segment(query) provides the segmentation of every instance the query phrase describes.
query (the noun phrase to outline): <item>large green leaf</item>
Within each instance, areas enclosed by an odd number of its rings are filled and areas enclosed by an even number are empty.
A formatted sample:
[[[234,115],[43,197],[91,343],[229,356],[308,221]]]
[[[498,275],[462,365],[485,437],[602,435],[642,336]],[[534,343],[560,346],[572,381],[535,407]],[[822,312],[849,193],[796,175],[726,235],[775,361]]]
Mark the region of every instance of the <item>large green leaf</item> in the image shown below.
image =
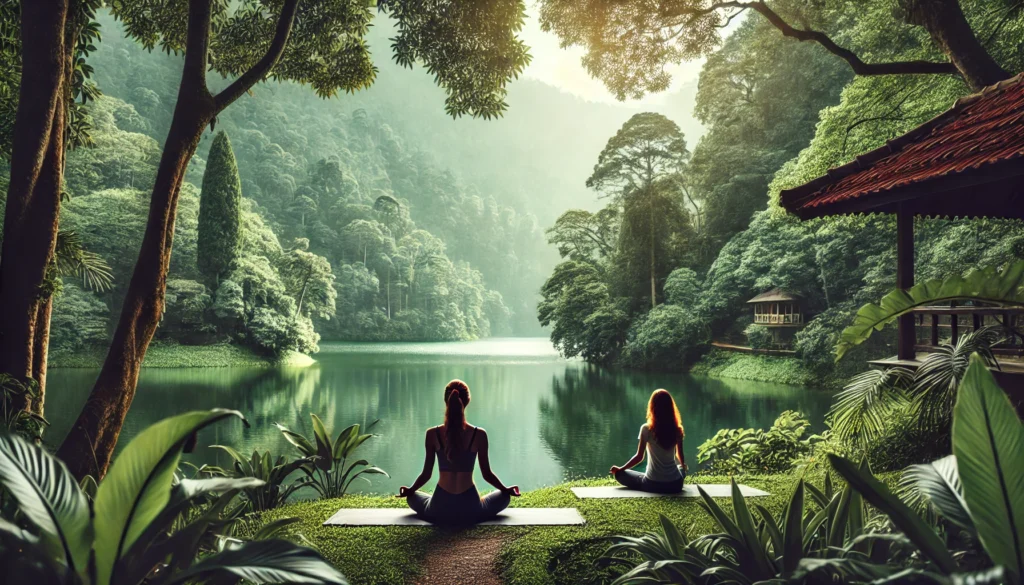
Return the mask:
[[[794,571],[803,554],[803,525],[802,521],[804,508],[804,481],[801,477],[788,504],[785,514],[784,537],[784,548],[782,552],[783,570],[787,573]]]
[[[171,489],[183,446],[190,437],[204,427],[229,417],[244,418],[237,411],[217,410],[189,412],[165,419],[145,429],[129,443],[116,459],[98,489],[94,506],[96,539],[95,553],[97,578],[96,585],[109,584],[115,562],[123,555],[161,512],[171,499]]]
[[[951,455],[926,464],[912,465],[903,472],[901,479],[901,486],[914,491],[924,497],[934,508],[937,513],[954,524],[972,533],[977,532],[964,498],[955,455]]]
[[[980,540],[994,564],[1003,566],[1018,579],[1024,576],[1024,462],[1024,427],[1009,400],[978,356],[972,356],[971,363],[960,389],[954,412],[953,434],[953,451],[956,456],[964,495]]]
[[[1024,304],[1024,261],[1017,261],[1000,270],[995,267],[987,267],[974,270],[965,277],[954,275],[942,280],[938,279],[920,283],[907,290],[896,289],[888,294],[877,304],[864,305],[858,312],[853,323],[843,331],[836,349],[837,361],[849,350],[868,339],[874,331],[881,330],[884,326],[917,307],[955,300],[975,300],[998,304]]]
[[[347,585],[346,581],[342,574],[313,550],[282,540],[265,540],[246,543],[240,547],[223,551],[205,558],[188,569],[176,575],[165,585],[170,585],[229,576],[257,584],[284,583],[319,585]]]
[[[333,444],[324,424],[316,414],[311,414],[317,450],[316,454],[318,458],[315,463],[317,467],[325,471],[329,471],[333,466],[334,459],[333,454]]]
[[[931,527],[927,524],[909,507],[901,501],[882,483],[867,471],[848,459],[830,453],[828,457],[833,468],[857,491],[872,505],[887,515],[891,522],[909,538],[927,559],[931,560],[944,574],[950,574],[956,570],[956,563],[943,542]]]
[[[65,562],[72,572],[84,572],[92,544],[92,527],[88,502],[75,480],[63,463],[45,451],[14,435],[0,435],[0,482],[18,502],[18,508],[22,514],[38,527],[45,540],[61,549]]]
[[[316,447],[312,444],[303,436],[276,422],[275,426],[280,430],[287,441],[299,449],[302,454],[308,457],[316,455],[317,451]]]

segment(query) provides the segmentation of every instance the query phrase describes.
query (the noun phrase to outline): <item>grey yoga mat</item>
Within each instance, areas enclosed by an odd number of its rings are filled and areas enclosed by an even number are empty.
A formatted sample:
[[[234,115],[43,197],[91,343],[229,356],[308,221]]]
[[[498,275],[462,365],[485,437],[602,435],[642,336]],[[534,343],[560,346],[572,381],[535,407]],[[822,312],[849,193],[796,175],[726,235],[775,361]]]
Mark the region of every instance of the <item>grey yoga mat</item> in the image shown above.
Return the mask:
[[[639,498],[662,497],[686,497],[699,498],[697,485],[687,484],[681,493],[671,494],[659,494],[630,489],[620,486],[578,487],[571,488],[572,492],[579,498]],[[731,496],[731,486],[727,484],[701,484],[700,486],[710,497],[722,498]],[[746,497],[769,496],[769,493],[749,486],[739,485],[741,494]]]
[[[431,526],[431,523],[421,518],[407,508],[343,508],[324,522],[324,526]],[[488,526],[534,525],[539,526],[570,525],[581,525],[586,522],[575,508],[507,508],[494,519],[478,524]]]

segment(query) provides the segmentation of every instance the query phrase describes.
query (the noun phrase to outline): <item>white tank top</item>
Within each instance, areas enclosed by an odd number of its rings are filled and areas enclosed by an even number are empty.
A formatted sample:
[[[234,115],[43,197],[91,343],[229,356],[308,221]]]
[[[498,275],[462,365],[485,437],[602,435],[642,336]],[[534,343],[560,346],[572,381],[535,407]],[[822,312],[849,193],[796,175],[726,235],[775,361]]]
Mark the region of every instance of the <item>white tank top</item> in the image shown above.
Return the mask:
[[[645,476],[652,481],[672,481],[680,479],[681,473],[676,462],[675,444],[667,449],[660,445],[646,423],[641,427],[638,439],[647,439],[647,460]]]

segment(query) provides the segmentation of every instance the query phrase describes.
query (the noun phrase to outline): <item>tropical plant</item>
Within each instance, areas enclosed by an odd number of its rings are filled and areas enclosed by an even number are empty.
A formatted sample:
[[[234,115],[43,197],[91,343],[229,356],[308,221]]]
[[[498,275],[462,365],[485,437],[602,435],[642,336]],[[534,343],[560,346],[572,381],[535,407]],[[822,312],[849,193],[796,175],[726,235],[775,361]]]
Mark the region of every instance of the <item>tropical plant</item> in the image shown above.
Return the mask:
[[[243,580],[253,583],[297,582],[315,584],[344,584],[345,578],[315,551],[280,539],[234,543],[217,551],[204,548],[226,521],[223,515],[239,491],[260,485],[260,479],[244,478],[179,479],[175,473],[183,451],[193,443],[197,432],[213,423],[242,415],[230,410],[194,411],[168,418],[145,429],[122,450],[101,482],[91,503],[63,463],[40,448],[12,434],[0,435],[0,483],[17,503],[17,524],[0,518],[0,556],[4,583],[67,583],[87,585],[133,584],[176,585],[193,582],[235,584]]]
[[[908,538],[929,563],[928,567],[907,569],[899,573],[901,579],[936,582],[954,582],[1020,583],[1024,572],[1024,468],[1019,463],[1019,454],[1024,447],[1024,427],[1009,399],[996,383],[981,357],[974,355],[959,390],[953,414],[953,455],[930,464],[912,467],[903,481],[918,493],[909,503],[925,500],[940,517],[976,537],[986,558],[979,566],[964,566],[956,560],[964,557],[963,551],[950,551],[936,533],[907,503],[900,500],[880,481],[842,457],[829,455],[832,465],[867,501],[887,516],[894,526]]]
[[[810,427],[810,421],[800,413],[793,411],[782,412],[767,431],[759,429],[722,429],[698,447],[698,463],[705,464],[710,471],[718,473],[734,473],[743,472],[762,473],[766,472],[773,473],[790,469],[798,458],[811,452],[815,444],[823,439],[818,435],[804,436]]]
[[[33,381],[23,382],[7,374],[0,374],[0,433],[17,433],[23,436],[34,439],[39,438],[43,429],[48,423],[43,417],[23,407],[39,396],[37,384]]]
[[[1000,305],[1010,304],[1017,305],[1024,304],[1024,260],[1011,263],[1001,269],[990,266],[977,269],[964,276],[955,274],[944,279],[935,279],[920,283],[907,290],[897,289],[885,295],[878,304],[868,304],[859,309],[853,323],[843,331],[836,349],[836,360],[841,359],[846,352],[868,339],[874,331],[880,330],[900,316],[908,313],[918,307],[959,300],[969,300]]]
[[[953,345],[943,344],[930,353],[914,371],[901,367],[866,371],[854,377],[838,395],[827,417],[831,428],[838,438],[862,448],[881,439],[891,430],[893,418],[908,409],[913,414],[914,424],[919,429],[943,432],[948,429],[958,388],[968,368],[970,356],[976,354],[988,367],[999,367],[990,347],[999,341],[998,330],[993,327],[985,327],[961,336]]]
[[[280,425],[276,424],[288,442],[295,446],[303,456],[311,460],[301,466],[309,481],[308,485],[316,489],[321,498],[335,498],[345,496],[355,479],[370,480],[365,475],[382,475],[389,477],[385,471],[370,464],[365,460],[348,461],[359,447],[373,436],[372,434],[360,434],[360,424],[351,425],[340,432],[336,440],[332,440],[330,434],[321,420],[316,414],[311,414],[314,433],[313,441]],[[375,421],[366,428],[371,428],[379,421]]]
[[[842,441],[863,447],[882,436],[893,415],[907,404],[906,389],[912,384],[914,373],[907,368],[895,367],[893,368],[868,370],[853,377],[843,390],[837,393],[833,404],[826,418],[833,433]]]
[[[603,559],[606,564],[624,565],[631,568],[615,580],[613,585],[641,583],[731,583],[745,585],[760,582],[784,582],[804,561],[831,558],[852,558],[858,555],[887,555],[892,535],[867,536],[865,532],[867,510],[861,498],[848,488],[836,491],[827,475],[823,491],[799,480],[782,515],[778,519],[762,506],[754,503],[752,512],[733,479],[732,484],[732,513],[727,513],[700,487],[701,507],[715,520],[719,533],[690,540],[663,515],[660,530],[637,537],[617,537]],[[644,561],[635,563],[636,555]]]
[[[294,492],[310,484],[308,477],[285,485],[286,480],[291,474],[312,461],[310,457],[301,458],[289,461],[283,456],[273,458],[269,450],[262,453],[256,448],[248,459],[229,445],[215,445],[211,447],[223,450],[232,458],[232,467],[228,469],[210,466],[203,469],[209,473],[223,477],[240,478],[255,478],[263,483],[241,491],[250,511],[261,512],[282,506]]]
[[[976,355],[988,367],[999,367],[991,348],[1000,341],[999,330],[994,327],[985,327],[959,337],[953,345],[943,344],[930,353],[922,362],[916,371],[910,393],[920,406],[921,420],[927,424],[942,428],[947,427],[950,421],[957,396],[957,391],[968,369],[972,355]]]

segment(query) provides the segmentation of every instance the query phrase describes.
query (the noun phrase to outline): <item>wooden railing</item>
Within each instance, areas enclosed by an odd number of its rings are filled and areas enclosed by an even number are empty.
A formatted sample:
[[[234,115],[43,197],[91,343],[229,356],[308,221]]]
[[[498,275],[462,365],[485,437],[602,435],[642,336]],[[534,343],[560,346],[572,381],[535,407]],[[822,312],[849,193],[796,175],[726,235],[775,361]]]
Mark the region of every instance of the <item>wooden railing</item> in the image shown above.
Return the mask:
[[[754,324],[791,324],[795,325],[803,323],[803,315],[798,313],[796,314],[773,314],[765,313],[759,314],[755,313],[754,318]]]
[[[922,307],[912,310],[917,332],[917,351],[928,351],[942,344],[955,344],[960,336],[968,332],[991,326],[1000,331],[1002,339],[992,350],[998,355],[1007,355],[1020,356],[1024,355],[1024,307],[998,307],[959,306],[955,307]]]

